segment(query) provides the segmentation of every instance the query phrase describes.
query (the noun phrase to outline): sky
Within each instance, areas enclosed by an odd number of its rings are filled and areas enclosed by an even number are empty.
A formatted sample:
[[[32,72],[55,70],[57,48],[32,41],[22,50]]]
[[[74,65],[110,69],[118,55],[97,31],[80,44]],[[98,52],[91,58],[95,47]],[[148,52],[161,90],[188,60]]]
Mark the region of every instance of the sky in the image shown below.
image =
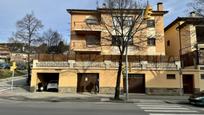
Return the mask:
[[[34,12],[34,14],[37,18],[41,20],[44,26],[41,32],[45,31],[50,28],[54,30],[57,30],[63,37],[68,44],[70,37],[70,16],[67,12],[66,9],[95,9],[96,7],[96,0],[0,0],[0,43],[3,43],[8,42],[8,38],[12,36],[12,33],[16,31],[16,22],[21,19],[28,13]],[[179,17],[188,15],[187,10],[187,4],[192,0],[149,0],[150,3],[155,10],[156,10],[156,4],[159,2],[163,2],[165,10],[169,11],[169,13],[165,15],[165,27],[169,24],[179,16]],[[99,3],[101,3],[101,0],[99,0]]]

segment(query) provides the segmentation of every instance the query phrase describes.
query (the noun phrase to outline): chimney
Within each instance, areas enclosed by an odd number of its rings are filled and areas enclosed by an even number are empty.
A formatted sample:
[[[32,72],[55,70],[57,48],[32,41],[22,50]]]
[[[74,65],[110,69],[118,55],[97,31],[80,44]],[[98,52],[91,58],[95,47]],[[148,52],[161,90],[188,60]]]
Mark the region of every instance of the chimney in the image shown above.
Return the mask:
[[[196,13],[197,12],[194,11],[190,12],[190,17],[196,17]]]
[[[163,11],[164,9],[163,4],[164,3],[160,2],[158,3],[157,4],[157,11]]]

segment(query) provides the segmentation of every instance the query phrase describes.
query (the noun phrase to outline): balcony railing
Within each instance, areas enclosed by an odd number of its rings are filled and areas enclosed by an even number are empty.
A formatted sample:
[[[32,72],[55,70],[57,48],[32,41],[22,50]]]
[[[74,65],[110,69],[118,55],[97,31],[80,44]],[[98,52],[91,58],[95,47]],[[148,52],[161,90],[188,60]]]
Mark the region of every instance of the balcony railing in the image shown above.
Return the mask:
[[[36,67],[70,67],[70,64],[67,62],[57,62],[53,61],[49,61],[47,62],[38,62],[36,63]]]
[[[89,24],[85,22],[74,22],[73,29],[73,30],[78,31],[101,31],[102,28],[101,27],[99,24],[100,23]]]
[[[156,69],[163,70],[172,70],[177,69],[177,65],[174,63],[148,63],[146,66],[147,69],[158,70]]]
[[[54,67],[58,68],[60,67],[67,68],[84,69],[90,69],[88,68],[97,69],[117,69],[119,65],[118,62],[93,62],[89,61],[77,62],[55,62],[49,61],[51,62],[37,62],[33,64],[34,66],[34,68],[49,67]],[[131,62],[133,63],[129,63],[129,68],[133,69],[148,70],[178,70],[178,68],[176,64],[174,63],[142,63],[144,64],[137,62]],[[124,62],[123,64],[125,64]]]
[[[80,51],[84,52],[82,51],[86,52],[84,51],[91,52],[95,52],[93,51],[100,52],[101,50],[101,45],[100,47],[99,43],[95,43],[95,45],[88,45],[84,42],[72,42],[72,49],[75,51]]]
[[[106,66],[104,62],[77,62],[75,63],[74,64],[74,68],[105,68],[105,66]]]

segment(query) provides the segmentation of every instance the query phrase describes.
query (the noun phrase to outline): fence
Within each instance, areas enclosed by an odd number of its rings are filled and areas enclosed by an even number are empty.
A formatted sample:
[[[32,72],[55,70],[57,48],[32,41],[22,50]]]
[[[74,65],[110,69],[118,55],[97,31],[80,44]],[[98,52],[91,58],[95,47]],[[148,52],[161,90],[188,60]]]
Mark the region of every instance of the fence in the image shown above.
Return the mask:
[[[105,60],[109,60],[113,62],[117,62],[119,59],[119,55],[108,55],[92,54],[65,54],[37,54],[39,55],[35,55],[34,59],[38,60],[39,62],[42,61],[66,61],[70,60],[81,61],[89,61],[100,62],[104,62]],[[129,63],[130,62],[137,62],[146,61],[156,63],[162,63],[160,62],[167,63],[171,63],[179,60],[179,58],[178,57],[174,57],[162,56],[143,56],[139,55],[137,56],[128,56]],[[125,56],[123,56],[123,61],[125,61]]]

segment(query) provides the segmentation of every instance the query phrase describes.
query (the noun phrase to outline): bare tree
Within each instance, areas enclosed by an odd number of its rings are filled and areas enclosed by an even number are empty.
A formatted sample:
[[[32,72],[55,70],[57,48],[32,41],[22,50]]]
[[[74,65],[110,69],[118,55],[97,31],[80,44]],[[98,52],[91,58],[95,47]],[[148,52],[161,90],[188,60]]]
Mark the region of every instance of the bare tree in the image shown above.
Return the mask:
[[[118,64],[119,64],[118,68],[116,84],[115,90],[115,94],[114,98],[119,100],[120,96],[120,84],[121,80],[122,64],[124,59],[124,55],[128,48],[128,45],[133,45],[138,48],[139,47],[143,45],[138,45],[143,42],[144,42],[146,37],[141,36],[145,34],[140,34],[145,27],[144,28],[145,17],[144,19],[145,11],[145,7],[144,3],[139,0],[106,0],[104,4],[103,3],[103,8],[100,10],[105,11],[108,16],[102,16],[100,21],[103,26],[108,33],[106,38],[104,39],[111,40],[112,40],[112,43],[118,47],[119,53],[119,57]]]
[[[204,15],[204,0],[193,0],[192,2],[187,5],[191,7],[190,11],[191,10],[195,11],[196,14],[203,17]]]
[[[50,29],[45,32],[43,34],[42,38],[41,38],[44,43],[47,44],[48,47],[53,46],[57,46],[60,42],[61,40],[62,42],[62,36],[56,31],[52,31],[54,30]]]
[[[50,53],[61,53],[65,50],[67,49],[65,45],[64,44],[62,36],[59,32],[55,31],[54,31],[51,29],[47,30],[49,31],[44,32],[42,38],[41,36],[41,41],[43,41],[44,47],[46,43],[47,49],[47,51],[45,52]]]
[[[26,52],[28,56],[27,58],[28,68],[28,82],[26,83],[30,84],[31,74],[30,59],[31,49],[31,45],[35,43],[39,40],[39,33],[38,33],[39,31],[43,26],[41,21],[35,17],[33,13],[29,14],[25,14],[27,15],[24,17],[16,23],[17,31],[15,34],[15,40],[17,40],[19,42],[23,43],[27,46],[27,50]]]

